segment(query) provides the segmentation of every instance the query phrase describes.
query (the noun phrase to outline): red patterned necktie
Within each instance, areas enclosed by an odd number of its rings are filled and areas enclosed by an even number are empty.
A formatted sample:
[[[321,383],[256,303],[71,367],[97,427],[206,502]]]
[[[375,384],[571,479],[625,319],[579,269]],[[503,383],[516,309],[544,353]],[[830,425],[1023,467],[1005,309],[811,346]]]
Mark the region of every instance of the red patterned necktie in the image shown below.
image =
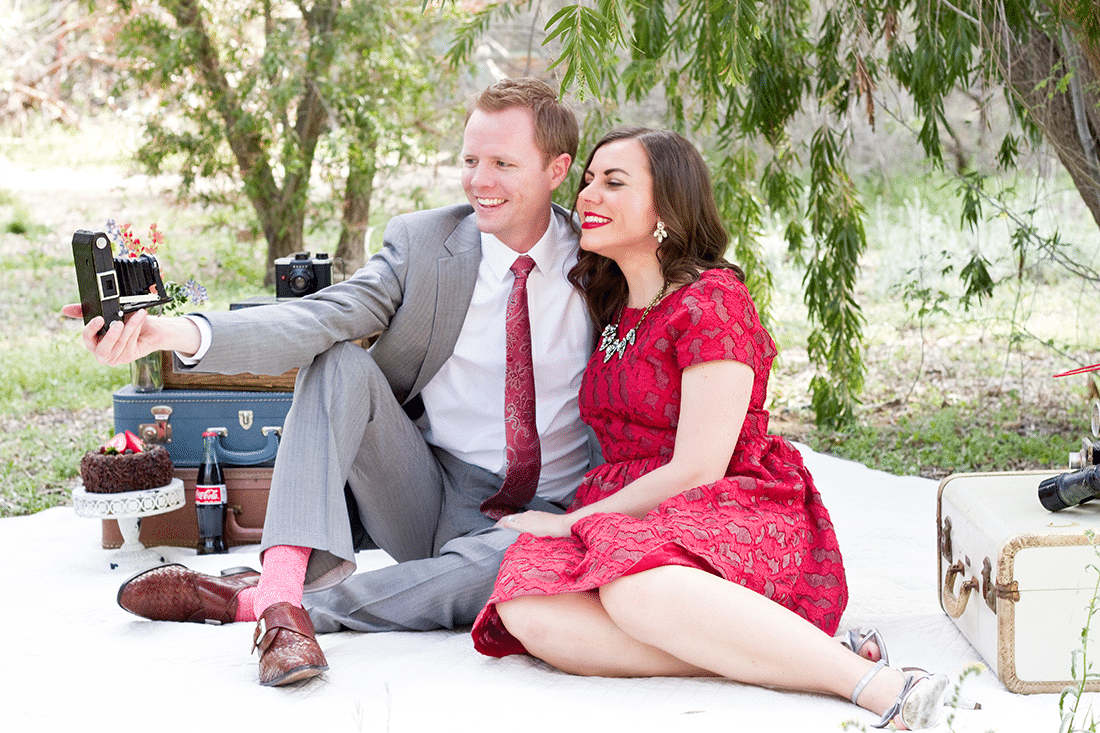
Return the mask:
[[[541,465],[541,448],[535,420],[535,392],[530,324],[526,286],[528,276],[535,263],[531,257],[525,255],[518,257],[511,267],[515,280],[508,300],[506,318],[506,353],[505,398],[506,476],[500,491],[481,505],[481,511],[491,518],[496,519],[519,510],[535,496]]]

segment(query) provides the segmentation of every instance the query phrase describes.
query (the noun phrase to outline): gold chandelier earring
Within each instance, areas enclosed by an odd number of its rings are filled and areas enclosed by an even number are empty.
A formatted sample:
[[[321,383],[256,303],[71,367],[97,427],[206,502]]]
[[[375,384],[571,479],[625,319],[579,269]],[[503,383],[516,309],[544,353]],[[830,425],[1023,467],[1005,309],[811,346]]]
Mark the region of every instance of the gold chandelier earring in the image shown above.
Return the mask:
[[[662,220],[658,220],[653,235],[656,239],[659,245],[668,237],[668,233]]]

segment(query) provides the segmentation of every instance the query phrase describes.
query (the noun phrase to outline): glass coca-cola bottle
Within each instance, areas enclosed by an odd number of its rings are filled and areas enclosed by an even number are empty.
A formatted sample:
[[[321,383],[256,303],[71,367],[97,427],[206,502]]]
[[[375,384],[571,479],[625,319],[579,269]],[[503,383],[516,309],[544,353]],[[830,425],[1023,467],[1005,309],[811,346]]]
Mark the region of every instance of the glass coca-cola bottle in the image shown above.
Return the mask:
[[[206,430],[203,434],[203,452],[196,479],[195,500],[198,522],[199,538],[197,549],[198,555],[226,553],[227,549],[224,534],[227,500],[227,490],[222,470],[218,460],[215,448],[218,433]]]

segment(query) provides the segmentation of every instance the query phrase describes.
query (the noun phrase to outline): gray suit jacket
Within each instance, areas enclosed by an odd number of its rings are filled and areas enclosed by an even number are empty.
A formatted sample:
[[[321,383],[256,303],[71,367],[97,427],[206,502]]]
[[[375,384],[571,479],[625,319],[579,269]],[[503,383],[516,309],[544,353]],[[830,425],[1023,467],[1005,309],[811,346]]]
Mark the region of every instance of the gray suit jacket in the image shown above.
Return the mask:
[[[416,397],[452,353],[469,306],[481,258],[480,235],[471,206],[464,204],[396,216],[387,224],[382,248],[352,278],[313,295],[276,305],[202,314],[212,326],[213,336],[208,352],[193,369],[202,372],[276,374],[309,364],[315,356],[338,342],[378,335],[370,350],[401,405]],[[567,219],[569,213],[555,204],[554,214]]]

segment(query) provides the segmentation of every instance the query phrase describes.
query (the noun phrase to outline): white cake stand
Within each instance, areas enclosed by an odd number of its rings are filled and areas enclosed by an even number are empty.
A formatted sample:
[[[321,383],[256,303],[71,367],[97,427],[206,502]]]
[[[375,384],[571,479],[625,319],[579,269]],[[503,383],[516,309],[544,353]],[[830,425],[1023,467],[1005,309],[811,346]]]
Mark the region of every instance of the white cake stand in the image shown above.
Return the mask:
[[[140,539],[141,517],[166,513],[186,506],[183,480],[174,477],[168,485],[146,490],[106,494],[88,492],[82,485],[73,490],[73,504],[76,514],[82,517],[117,520],[124,543],[108,560],[109,568],[135,572],[165,562],[164,558],[154,550],[145,548]]]

